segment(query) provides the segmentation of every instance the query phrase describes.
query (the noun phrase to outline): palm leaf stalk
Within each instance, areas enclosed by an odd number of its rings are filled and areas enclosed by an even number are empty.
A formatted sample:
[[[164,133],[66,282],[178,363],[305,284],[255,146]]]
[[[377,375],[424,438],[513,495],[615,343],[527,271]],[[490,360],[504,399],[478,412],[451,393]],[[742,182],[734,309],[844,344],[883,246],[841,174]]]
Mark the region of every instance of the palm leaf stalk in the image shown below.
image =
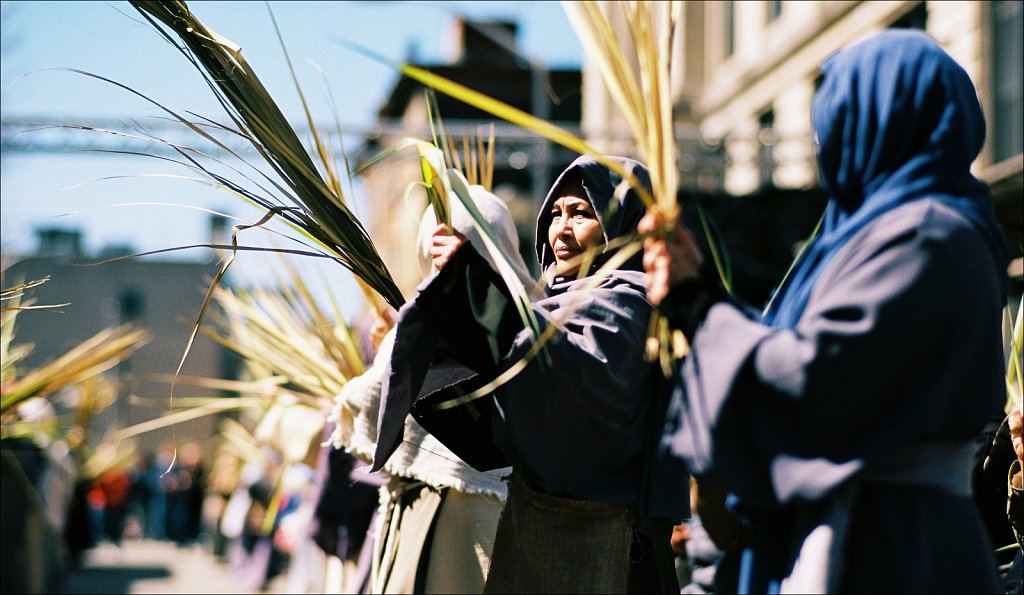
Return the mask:
[[[464,166],[455,145],[455,137],[449,134],[444,136],[447,153],[452,155],[453,168],[461,172],[470,185],[478,185],[490,192],[493,188],[494,146],[494,127],[492,122],[489,132],[488,137],[485,141],[482,130],[477,130],[473,141],[464,130],[462,138],[462,155],[467,156]]]
[[[236,133],[250,143],[270,167],[287,185],[286,197],[290,205],[279,205],[272,212],[304,231],[333,254],[359,278],[397,309],[405,302],[367,233],[339,193],[340,184],[325,179],[289,123],[243,55],[240,47],[207,28],[191,11],[183,0],[164,2],[131,0],[131,4],[167,39],[197,67],[234,124]],[[193,123],[172,113],[178,119],[205,138],[212,138]],[[318,152],[322,162],[330,160],[321,144]]]
[[[289,384],[329,404],[351,376],[360,374],[365,369],[355,349],[353,338],[347,333],[339,337],[334,324],[325,324],[323,314],[299,310],[301,306],[288,299],[285,294],[261,290],[247,292],[218,289],[215,298],[224,313],[214,321],[220,331],[208,331],[208,335],[243,356],[247,364],[265,370],[258,377],[277,375],[287,378]]]
[[[420,165],[424,188],[427,195],[428,202],[433,208],[436,220],[450,228],[450,206],[448,200],[450,187],[445,176],[439,175],[438,171],[444,172],[457,156],[448,146],[439,142],[439,138],[446,138],[443,122],[440,117],[436,97],[432,90],[427,89],[424,93],[428,121],[430,126],[432,141],[431,146],[424,143],[417,146],[417,150],[420,155]]]
[[[676,196],[678,181],[670,76],[672,43],[682,3],[670,1],[653,3],[649,2],[608,3],[609,10],[620,9],[627,23],[635,53],[627,55],[610,19],[597,2],[565,2],[563,8],[587,53],[596,63],[608,90],[624,116],[642,160],[647,164],[651,179],[656,208],[665,219],[672,221],[678,214]],[[638,69],[632,68],[632,59],[636,61]]]
[[[456,145],[456,138],[451,134],[447,133],[439,109],[435,92],[431,88],[424,91],[433,145],[442,149],[447,167],[456,169],[461,172],[470,185],[479,185],[489,192],[493,190],[494,152],[494,123],[490,124],[486,139],[482,127],[478,127],[472,141],[464,129],[462,136],[462,150],[461,157]]]
[[[117,432],[118,440],[124,440],[148,432],[211,415],[218,414],[240,409],[264,407],[264,400],[256,397],[240,398],[210,397],[201,404],[180,408],[176,411],[123,429]]]

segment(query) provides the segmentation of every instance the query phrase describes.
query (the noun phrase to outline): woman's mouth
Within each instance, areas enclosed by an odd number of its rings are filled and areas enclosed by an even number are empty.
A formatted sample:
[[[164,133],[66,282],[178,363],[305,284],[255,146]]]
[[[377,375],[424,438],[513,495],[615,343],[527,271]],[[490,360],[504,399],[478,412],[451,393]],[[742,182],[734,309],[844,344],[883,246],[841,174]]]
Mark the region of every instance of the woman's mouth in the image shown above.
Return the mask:
[[[563,260],[567,259],[579,253],[579,250],[573,249],[563,245],[559,246],[554,246],[554,253],[557,258]]]

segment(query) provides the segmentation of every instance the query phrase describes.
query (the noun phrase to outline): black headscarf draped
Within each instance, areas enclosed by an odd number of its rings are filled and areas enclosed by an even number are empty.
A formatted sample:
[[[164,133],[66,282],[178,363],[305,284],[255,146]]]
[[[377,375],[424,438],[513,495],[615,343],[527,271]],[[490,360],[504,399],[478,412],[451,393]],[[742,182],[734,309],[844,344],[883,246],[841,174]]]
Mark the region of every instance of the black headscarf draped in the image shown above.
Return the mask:
[[[593,157],[584,155],[577,159],[556,179],[543,202],[537,217],[536,238],[536,254],[542,270],[546,271],[554,262],[554,255],[548,240],[548,231],[552,218],[551,207],[560,196],[564,187],[571,182],[580,181],[594,210],[600,219],[605,243],[624,235],[635,233],[637,225],[644,214],[644,205],[636,190],[619,175]],[[647,169],[637,161],[622,157],[609,157],[608,159],[620,165],[651,193],[651,183]],[[637,254],[617,269],[642,271],[642,254]],[[607,251],[595,259],[592,270],[597,270],[614,252]]]

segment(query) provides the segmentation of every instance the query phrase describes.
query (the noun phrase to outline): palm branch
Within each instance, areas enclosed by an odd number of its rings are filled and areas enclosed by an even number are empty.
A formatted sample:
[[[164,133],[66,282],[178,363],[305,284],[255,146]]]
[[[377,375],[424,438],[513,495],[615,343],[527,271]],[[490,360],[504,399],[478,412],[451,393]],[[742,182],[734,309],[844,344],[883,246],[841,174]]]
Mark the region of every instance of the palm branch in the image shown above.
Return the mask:
[[[3,378],[0,382],[0,414],[5,413],[29,399],[46,396],[66,387],[72,386],[110,369],[128,357],[136,350],[150,340],[149,333],[128,324],[102,330],[57,358],[19,376],[13,364],[29,351],[23,350],[13,353],[9,348],[10,343],[5,335],[3,344],[5,360],[3,367]]]
[[[285,198],[277,202],[248,193],[262,207],[301,231],[330,254],[395,308],[399,308],[404,300],[363,226],[347,206],[327,146],[313,128],[316,154],[326,173],[321,172],[290,124],[245,58],[237,45],[207,28],[191,11],[184,1],[163,2],[131,0],[132,5],[199,70],[232,122],[232,126],[222,126],[210,121],[199,124],[172,111],[167,112],[205,139],[225,148],[203,126],[213,126],[236,135],[251,144],[266,163],[284,183],[276,188]],[[300,88],[300,94],[308,119],[312,120]]]
[[[671,82],[671,66],[672,48],[682,3],[670,0],[663,2],[616,2],[608,3],[564,1],[563,7],[587,54],[595,60],[606,87],[625,118],[638,151],[650,174],[653,192],[648,193],[632,175],[584,140],[553,124],[425,69],[409,64],[394,65],[376,53],[343,40],[338,42],[373,59],[392,66],[409,78],[504,120],[520,126],[578,153],[591,155],[632,185],[647,205],[665,224],[658,234],[665,234],[679,213],[677,201],[678,175]],[[651,325],[648,354],[658,359],[668,374],[671,360],[683,356],[689,347],[681,333],[669,331],[667,323],[656,313]],[[702,215],[703,229],[708,236],[712,259],[725,287],[730,287],[728,275],[709,226]],[[610,11],[619,11],[625,22],[629,44],[623,43],[609,16]],[[625,51],[626,44],[633,50]]]

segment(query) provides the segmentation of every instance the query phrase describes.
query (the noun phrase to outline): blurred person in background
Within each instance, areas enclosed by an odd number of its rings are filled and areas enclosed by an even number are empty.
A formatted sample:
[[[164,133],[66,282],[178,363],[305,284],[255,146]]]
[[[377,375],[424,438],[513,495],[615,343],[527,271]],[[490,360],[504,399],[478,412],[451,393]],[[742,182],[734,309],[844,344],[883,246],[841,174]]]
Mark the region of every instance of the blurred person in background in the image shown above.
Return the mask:
[[[0,536],[3,544],[3,553],[0,557],[0,593],[44,593],[61,591],[64,586],[64,562],[62,538],[74,488],[75,473],[66,443],[50,438],[43,430],[19,434],[15,432],[0,439]],[[42,398],[27,400],[5,414],[4,424],[17,421],[44,427],[54,422],[56,414],[49,402]]]
[[[226,555],[227,540],[221,530],[221,522],[228,502],[238,483],[242,464],[239,457],[225,448],[220,448],[214,458],[208,477],[202,510],[203,532],[211,538],[210,549],[214,556],[222,560]]]
[[[360,461],[344,450],[328,445],[321,449],[317,470],[319,484],[315,499],[315,510],[309,530],[313,539],[327,557],[325,583],[325,593],[367,593],[369,589],[373,539],[370,533],[379,501],[379,489],[387,483],[388,477],[386,473],[371,474],[357,468]],[[329,440],[334,426],[329,423],[325,428],[325,439]]]
[[[166,539],[167,513],[167,496],[161,475],[170,469],[171,463],[174,459],[174,447],[172,443],[166,442],[159,445],[155,453],[147,457],[143,470],[142,480],[146,487],[146,492],[148,496],[146,507],[145,534],[147,538],[158,540]]]
[[[171,470],[162,476],[161,480],[167,503],[165,532],[168,539],[183,547],[196,543],[200,534],[205,482],[205,471],[203,467],[203,458],[201,446],[194,442],[187,442],[179,449],[177,462]]]
[[[1000,320],[1007,293],[1007,251],[987,187],[969,172],[985,138],[985,123],[975,88],[965,71],[932,38],[918,30],[887,30],[839,50],[822,64],[823,79],[811,105],[820,174],[830,197],[819,232],[804,250],[761,317],[752,316],[721,289],[688,231],[676,220],[666,233],[647,238],[644,259],[652,301],[690,341],[691,353],[681,362],[663,442],[699,479],[708,478],[730,492],[729,504],[747,527],[738,586],[743,592],[998,592],[995,558],[970,492],[970,475],[975,439],[992,413],[1006,398]],[[665,230],[652,213],[640,225],[645,234]]]
[[[125,527],[126,517],[130,495],[133,488],[131,476],[127,468],[117,467],[103,472],[97,480],[97,485],[103,496],[102,534],[105,539],[116,546],[120,546]]]
[[[282,565],[285,590],[289,593],[324,593],[326,571],[324,554],[317,546],[310,531],[316,507],[317,480],[315,470],[304,462],[296,462],[287,467],[280,489],[280,510],[273,535],[274,547],[287,557],[286,565]]]
[[[264,590],[269,582],[283,570],[284,559],[280,551],[273,545],[273,534],[277,526],[276,517],[272,522],[267,519],[273,497],[275,477],[282,472],[279,454],[265,444],[261,449],[261,454],[253,457],[242,466],[238,481],[221,517],[221,532],[228,541],[226,549],[228,561],[233,574],[244,588],[254,590]]]

